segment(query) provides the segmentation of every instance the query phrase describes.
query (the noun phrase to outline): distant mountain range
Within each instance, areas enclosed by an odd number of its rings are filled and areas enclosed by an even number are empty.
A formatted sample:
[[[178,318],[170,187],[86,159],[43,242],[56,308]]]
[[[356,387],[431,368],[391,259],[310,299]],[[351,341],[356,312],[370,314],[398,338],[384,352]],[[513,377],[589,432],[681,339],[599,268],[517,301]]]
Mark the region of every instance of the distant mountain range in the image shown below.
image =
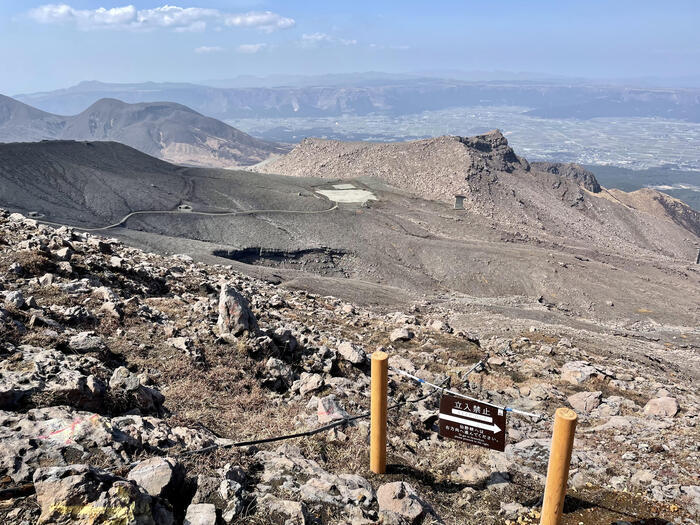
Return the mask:
[[[91,81],[61,90],[15,96],[18,100],[52,113],[71,114],[80,112],[103,97],[116,98],[130,103],[151,102],[169,100],[191,107],[205,115],[220,119],[251,118],[322,117],[346,115],[366,115],[375,113],[401,115],[460,106],[517,106],[527,108],[531,115],[545,118],[656,117],[700,122],[700,89],[633,88],[616,85],[594,85],[583,81],[545,80],[520,80],[474,81],[405,75],[366,74],[353,76],[332,75],[303,80],[293,76],[259,80],[264,86],[250,86],[257,81],[253,78],[217,82],[217,87],[183,83],[110,84]],[[271,86],[277,80],[281,85]]]
[[[0,142],[21,142],[60,139],[120,142],[153,156],[178,164],[197,166],[226,168],[251,165],[286,152],[287,148],[283,145],[254,138],[214,118],[206,117],[183,105],[170,102],[155,102],[130,104],[111,98],[102,98],[77,115],[68,117],[45,112],[8,97],[0,95]]]

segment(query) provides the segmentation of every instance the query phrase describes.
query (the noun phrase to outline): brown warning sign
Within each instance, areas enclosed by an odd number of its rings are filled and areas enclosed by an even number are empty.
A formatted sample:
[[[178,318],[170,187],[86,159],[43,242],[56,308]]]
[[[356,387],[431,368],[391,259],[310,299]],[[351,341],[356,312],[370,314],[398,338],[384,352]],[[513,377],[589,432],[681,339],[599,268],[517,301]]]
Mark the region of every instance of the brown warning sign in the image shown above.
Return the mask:
[[[443,395],[441,399],[439,419],[439,435],[445,437],[496,450],[503,451],[506,443],[506,412],[504,408],[485,403],[462,398],[450,395]]]

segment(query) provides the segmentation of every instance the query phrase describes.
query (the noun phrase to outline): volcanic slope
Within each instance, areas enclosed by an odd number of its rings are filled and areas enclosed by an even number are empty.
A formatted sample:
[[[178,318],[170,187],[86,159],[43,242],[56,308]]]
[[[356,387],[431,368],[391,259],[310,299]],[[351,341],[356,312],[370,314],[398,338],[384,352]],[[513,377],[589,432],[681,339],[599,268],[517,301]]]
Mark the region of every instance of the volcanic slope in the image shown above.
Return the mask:
[[[288,151],[286,146],[254,138],[218,120],[204,116],[183,105],[167,102],[128,104],[115,99],[101,99],[78,115],[67,117],[50,114],[31,107],[11,98],[0,95],[0,142],[36,141],[47,139],[57,139],[115,141],[131,146],[143,152],[175,163],[196,166],[227,168],[254,164]]]
[[[570,223],[582,222],[590,231],[587,237],[561,227],[555,232],[531,228],[526,236],[513,227],[514,222],[499,222],[473,210],[460,211],[443,202],[417,197],[370,177],[343,181],[281,176],[240,171],[176,167],[115,143],[82,143],[65,141],[0,145],[0,206],[48,221],[88,229],[100,228],[133,244],[156,251],[186,253],[203,260],[233,263],[237,268],[303,288],[367,302],[400,302],[423,294],[441,301],[462,301],[463,305],[477,304],[522,317],[554,317],[562,322],[593,322],[611,329],[653,330],[658,333],[672,326],[697,327],[700,284],[698,266],[694,264],[698,237],[675,222],[635,210],[615,200],[589,195],[575,180],[557,174],[527,175],[522,181],[546,180],[531,191],[547,207],[568,210]],[[360,203],[333,203],[327,198],[347,185],[376,199]],[[561,199],[571,191],[596,204],[595,208],[571,206]],[[628,227],[618,239],[604,230],[604,220]],[[503,193],[500,175],[492,184],[494,193]]]
[[[410,142],[392,143],[343,142],[319,139],[306,139],[285,156],[252,169],[259,172],[338,179],[371,176],[423,198],[452,202],[455,195],[464,195],[467,209],[495,222],[498,226],[521,236],[551,240],[575,240],[599,248],[619,249],[621,245],[632,253],[640,248],[656,251],[662,249],[677,256],[688,257],[692,248],[685,243],[661,248],[669,231],[676,231],[668,222],[678,222],[696,237],[700,234],[700,213],[681,203],[674,202],[673,209],[662,213],[653,202],[670,199],[654,189],[635,197],[636,206],[627,205],[627,198],[618,198],[601,188],[593,174],[577,165],[546,163],[530,163],[515,154],[504,136],[497,130],[477,137],[446,136]]]

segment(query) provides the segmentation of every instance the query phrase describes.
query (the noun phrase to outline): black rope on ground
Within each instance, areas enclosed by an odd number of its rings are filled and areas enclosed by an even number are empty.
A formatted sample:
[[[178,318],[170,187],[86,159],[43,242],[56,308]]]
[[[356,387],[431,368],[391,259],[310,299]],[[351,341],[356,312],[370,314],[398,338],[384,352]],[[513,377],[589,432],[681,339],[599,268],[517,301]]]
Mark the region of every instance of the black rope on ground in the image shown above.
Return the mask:
[[[321,432],[340,426],[344,426],[351,422],[370,417],[371,413],[367,412],[362,414],[344,418],[312,430],[286,435],[226,444],[222,445],[218,444],[211,445],[200,449],[189,451],[184,451],[175,457],[181,457],[208,452],[220,448],[235,448],[255,445],[312,436]],[[408,404],[415,404],[432,396],[441,391],[441,388],[433,388],[433,390],[427,394],[415,399],[402,401],[388,407],[387,410],[393,410]],[[443,386],[450,381],[448,376],[440,385]]]

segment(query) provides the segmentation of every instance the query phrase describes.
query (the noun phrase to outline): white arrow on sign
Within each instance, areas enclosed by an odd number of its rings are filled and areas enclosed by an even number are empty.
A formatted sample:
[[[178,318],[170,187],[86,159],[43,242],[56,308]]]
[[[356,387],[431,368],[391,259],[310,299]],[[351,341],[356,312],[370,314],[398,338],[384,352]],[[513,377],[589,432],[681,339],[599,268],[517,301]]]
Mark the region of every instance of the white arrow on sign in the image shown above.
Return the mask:
[[[462,424],[476,428],[478,428],[489,431],[495,434],[499,433],[502,429],[495,424],[489,425],[475,421],[473,421],[466,419],[460,418],[446,414],[440,413],[438,418],[457,423]]]
[[[473,413],[466,411],[456,409],[452,409],[452,413],[458,416],[464,416],[470,418],[475,419],[489,423],[493,423],[492,417],[487,416]]]

